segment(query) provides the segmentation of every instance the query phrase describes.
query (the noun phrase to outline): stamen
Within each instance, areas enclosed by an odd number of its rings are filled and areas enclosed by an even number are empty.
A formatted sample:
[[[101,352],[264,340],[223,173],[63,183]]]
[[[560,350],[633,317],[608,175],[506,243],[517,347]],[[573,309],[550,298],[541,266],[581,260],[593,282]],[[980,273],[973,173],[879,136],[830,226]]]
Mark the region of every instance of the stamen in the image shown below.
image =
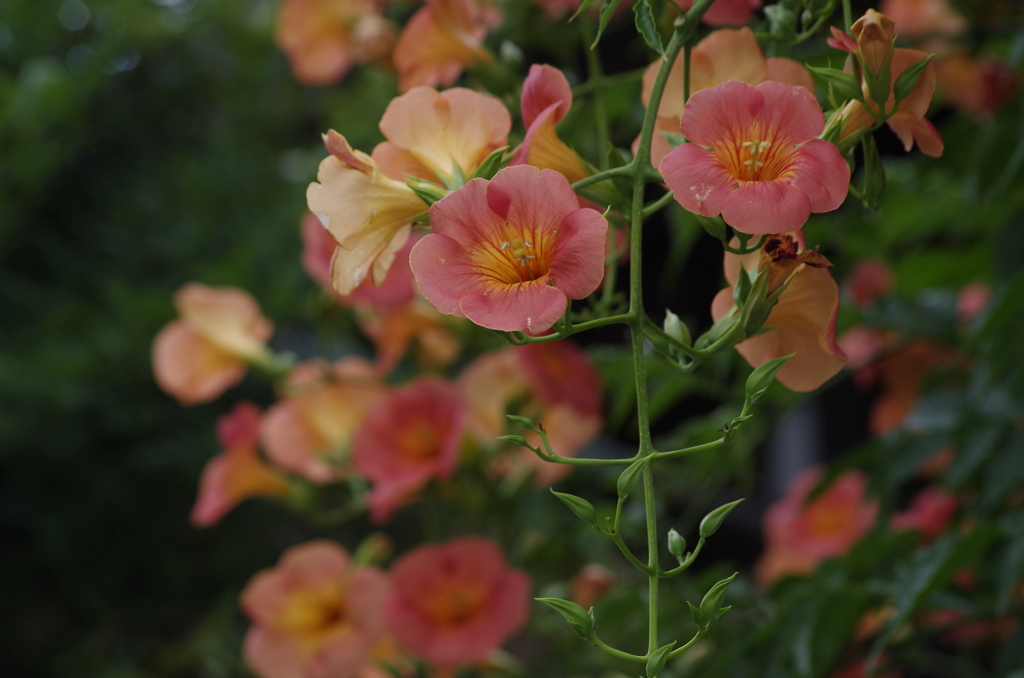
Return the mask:
[[[498,251],[502,251],[506,249],[512,245],[509,241],[504,241],[500,246]]]

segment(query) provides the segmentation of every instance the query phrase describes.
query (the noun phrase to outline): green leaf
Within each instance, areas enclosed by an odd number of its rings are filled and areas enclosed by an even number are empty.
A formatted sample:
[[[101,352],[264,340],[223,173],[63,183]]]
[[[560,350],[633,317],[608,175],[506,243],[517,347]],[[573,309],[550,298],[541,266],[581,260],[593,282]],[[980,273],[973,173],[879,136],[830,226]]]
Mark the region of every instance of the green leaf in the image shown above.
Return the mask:
[[[619,498],[625,499],[634,488],[639,480],[643,472],[650,464],[654,459],[653,455],[649,455],[634,462],[621,473],[617,482],[617,490]]]
[[[437,187],[430,183],[417,180],[413,180],[406,183],[409,187],[428,207],[438,200],[446,196],[447,192]]]
[[[699,530],[700,539],[706,539],[712,536],[719,528],[724,520],[735,507],[745,499],[740,499],[717,508],[705,516],[700,525]]]
[[[878,151],[874,135],[869,133],[862,138],[864,172],[863,203],[866,208],[872,211],[877,211],[881,204],[881,199],[886,186],[886,172]]]
[[[591,49],[594,49],[602,36],[604,31],[618,7],[623,0],[610,0],[601,8],[597,33]]]
[[[896,79],[893,89],[894,96],[897,105],[911,93],[916,85],[924,70],[934,55],[928,55],[927,57],[913,64],[901,73]]]
[[[673,529],[670,529],[667,540],[669,553],[678,558],[682,558],[685,554],[687,545],[685,540],[678,532]]]
[[[564,503],[582,520],[597,528],[597,518],[595,509],[589,502],[584,499],[570,494],[562,493],[551,490],[550,491]]]
[[[739,573],[735,573],[726,579],[720,581],[713,586],[703,598],[699,607],[699,613],[701,617],[709,623],[717,618],[723,601],[729,586]]]
[[[568,623],[579,636],[585,640],[589,640],[593,634],[595,625],[592,617],[585,609],[578,605],[569,601],[555,598],[536,598],[537,601],[544,602],[564,617]]]
[[[832,68],[807,66],[813,75],[824,84],[830,87],[843,100],[862,100],[862,92],[859,81],[852,75],[841,70]]]
[[[648,678],[656,678],[664,668],[667,661],[668,655],[675,646],[678,641],[674,641],[656,650],[651,655],[646,665],[646,670]]]
[[[658,31],[649,0],[641,0],[634,4],[635,20],[636,27],[649,47],[665,59],[665,53],[661,37]]]
[[[687,604],[689,608],[691,613],[691,617],[695,625],[702,628],[706,625],[698,607],[687,601]]]
[[[576,19],[579,15],[597,2],[597,0],[583,0],[578,8],[575,13],[571,16],[569,20],[572,21]]]
[[[743,305],[741,312],[741,321],[743,329],[747,337],[755,336],[762,327],[771,313],[777,298],[768,298],[769,268],[765,267],[753,280],[750,291]]]
[[[506,415],[506,419],[507,418],[512,421],[520,424],[527,428],[533,429],[535,428],[535,424],[532,419],[526,417],[515,415]]]
[[[479,166],[474,174],[474,178],[481,178],[489,180],[506,164],[509,159],[505,157],[505,152],[509,149],[509,145],[495,150],[490,153]]]
[[[745,389],[746,397],[753,405],[759,402],[763,395],[785,363],[795,355],[795,353],[767,361],[752,371],[747,380]]]
[[[673,149],[687,142],[686,137],[680,133],[664,131],[658,131],[657,133],[663,137],[669,145],[671,149]]]
[[[892,83],[891,78],[891,62],[885,62],[880,72],[877,76],[872,73],[870,68],[861,61],[861,69],[871,97],[874,102],[884,110],[886,104],[888,100]]]

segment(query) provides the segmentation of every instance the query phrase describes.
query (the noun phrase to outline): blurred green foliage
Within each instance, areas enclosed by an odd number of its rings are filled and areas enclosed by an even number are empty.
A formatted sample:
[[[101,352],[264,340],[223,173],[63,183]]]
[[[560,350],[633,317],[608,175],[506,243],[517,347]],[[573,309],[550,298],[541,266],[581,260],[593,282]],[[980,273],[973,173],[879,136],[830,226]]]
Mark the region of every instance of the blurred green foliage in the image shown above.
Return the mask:
[[[251,573],[274,562],[285,547],[322,533],[353,547],[366,524],[319,530],[278,507],[250,501],[214,528],[197,532],[186,523],[201,465],[216,451],[212,425],[229,401],[184,410],[156,389],[149,370],[149,341],[173,315],[170,294],[189,279],[249,289],[278,326],[278,343],[303,355],[337,350],[338,337],[317,338],[315,326],[325,318],[323,298],[299,267],[298,221],[321,151],[319,133],[333,126],[366,151],[381,138],[375,124],[396,88],[394,75],[377,68],[359,69],[342,86],[310,90],[297,85],[272,41],[275,4],[267,0],[6,0],[0,7],[0,648],[0,674],[14,676],[246,676],[237,653],[244,624],[234,598]],[[806,233],[834,262],[840,280],[861,257],[881,257],[894,267],[897,290],[866,319],[883,327],[956,345],[973,359],[974,371],[922,399],[910,430],[856,448],[844,463],[869,467],[877,493],[899,497],[918,462],[951,440],[962,450],[944,482],[977,491],[976,528],[915,551],[913,539],[881,531],[807,580],[786,582],[767,598],[741,578],[729,590],[733,611],[698,649],[669,664],[663,676],[822,676],[841,659],[862,612],[892,599],[908,620],[924,604],[953,606],[993,617],[1010,611],[1012,588],[1024,572],[1021,509],[1006,510],[1006,500],[1024,481],[1021,428],[1024,411],[1024,254],[1024,111],[1019,97],[984,123],[944,110],[938,121],[947,145],[942,161],[901,153],[886,129],[878,133],[890,185],[880,212],[866,212],[852,198],[838,213],[814,216]],[[566,581],[584,562],[618,563],[619,553],[542,491],[510,486],[495,494],[470,470],[434,501],[447,533],[487,530],[505,544],[511,561],[533,573],[538,595],[566,597]],[[663,533],[673,526],[691,542],[701,516],[719,499],[757,492],[757,451],[775,422],[805,400],[776,387],[756,418],[724,450],[659,468]],[[649,307],[670,306],[693,328],[707,327],[707,305],[720,284],[720,251],[680,209],[671,208],[650,227]],[[704,441],[737,412],[742,395],[727,387],[748,369],[735,356],[723,356],[685,377],[651,361],[651,403],[663,449]],[[558,62],[576,85],[586,79],[577,29],[547,20],[528,2],[516,2],[490,42],[511,42],[497,68],[469,75],[516,107],[515,83],[531,62]],[[714,582],[749,564],[759,551],[757,516],[743,505],[710,544],[696,574],[668,582],[662,616],[666,639],[693,635],[685,600],[697,602]],[[536,609],[532,629],[509,646],[530,675],[629,674],[636,669],[586,648],[553,612]],[[944,646],[896,637],[885,640],[916,676],[1004,677],[1021,667],[1021,630],[1011,640],[957,657]],[[608,384],[608,436],[631,442],[634,392],[630,359],[608,345],[621,337],[600,332],[589,349]],[[622,570],[618,587],[596,606],[602,640],[630,651],[644,625],[642,577]],[[611,25],[601,49],[609,73],[628,74],[653,59],[626,21]],[[627,78],[608,93],[613,144],[626,148],[640,127],[639,81]],[[985,282],[996,290],[992,307],[966,334],[958,329],[953,305],[956,291],[969,282]],[[614,512],[615,473],[574,473],[565,490],[588,497],[603,516]],[[589,158],[597,158],[592,109],[582,96],[561,128],[567,141]],[[1024,32],[1004,33],[994,47],[1020,69]],[[980,570],[978,589],[968,595],[949,586],[954,571],[968,564]],[[252,378],[230,396],[270,403],[270,387]],[[640,538],[645,522],[640,502],[628,502],[623,532]],[[845,405],[825,395],[831,426],[846,426]],[[413,542],[419,526],[402,523],[393,529],[400,548]],[[844,310],[843,326],[862,319]],[[840,382],[843,397],[862,397]]]

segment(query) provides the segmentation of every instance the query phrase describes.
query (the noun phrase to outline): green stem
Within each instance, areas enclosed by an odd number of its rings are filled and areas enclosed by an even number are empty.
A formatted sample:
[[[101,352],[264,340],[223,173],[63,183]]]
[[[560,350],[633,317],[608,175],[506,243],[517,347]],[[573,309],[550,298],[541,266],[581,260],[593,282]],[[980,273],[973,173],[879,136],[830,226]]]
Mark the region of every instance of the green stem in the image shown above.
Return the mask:
[[[853,23],[853,18],[851,4],[851,0],[842,0],[843,8],[844,30],[849,31]]]
[[[711,441],[711,442],[699,445],[671,451],[657,453],[656,457],[656,461],[661,461],[674,459],[692,454],[717,448],[723,445],[726,441],[724,437]]]
[[[645,218],[657,212],[672,202],[674,197],[673,193],[670,191],[660,198],[643,208],[642,215]]]
[[[617,533],[609,536],[626,558],[636,567],[649,576],[657,577],[657,572],[651,570],[649,566],[645,564],[636,557],[622,539],[620,534]]]
[[[684,72],[683,95],[683,105],[687,102],[690,97],[691,89],[691,57],[693,45],[688,43],[684,47]]]
[[[676,658],[688,650],[702,637],[702,633],[698,632],[693,638],[684,645],[675,649],[669,653],[667,658],[670,659]]]
[[[578,191],[592,184],[616,177],[632,177],[634,173],[633,167],[636,161],[626,165],[605,170],[584,178],[572,184],[573,191]]]
[[[603,75],[602,82],[606,89],[639,80],[641,80],[646,68],[641,68],[635,70],[613,75]],[[576,86],[572,90],[574,97],[585,95],[595,88],[596,84],[589,80]]]
[[[631,321],[629,314],[621,314],[592,320],[570,326],[567,331],[560,331],[550,335],[545,335],[536,337],[517,333],[510,333],[507,340],[514,345],[520,345],[552,342],[588,330],[603,326],[615,324],[627,324]]]
[[[605,81],[599,53],[593,48],[588,47],[593,44],[593,29],[592,20],[589,14],[584,14],[581,18],[581,29],[583,37],[588,69],[588,82],[592,82],[594,111],[597,130],[598,154],[598,167],[602,170],[608,169],[608,152],[610,146],[608,128],[609,130],[605,93]]]
[[[692,564],[694,562],[701,551],[705,542],[705,539],[700,539],[693,552],[687,556],[683,562],[681,562],[679,566],[670,570],[660,572],[660,578],[667,578],[675,576],[687,570]]]
[[[627,653],[616,649],[606,644],[597,637],[596,633],[591,635],[590,642],[609,654],[618,658],[639,663],[647,663],[648,656],[640,656]]]
[[[649,602],[648,655],[652,654],[659,648],[658,637],[658,604],[659,582],[658,545],[656,511],[652,469],[649,464],[643,472],[644,498],[647,527],[648,554]]]

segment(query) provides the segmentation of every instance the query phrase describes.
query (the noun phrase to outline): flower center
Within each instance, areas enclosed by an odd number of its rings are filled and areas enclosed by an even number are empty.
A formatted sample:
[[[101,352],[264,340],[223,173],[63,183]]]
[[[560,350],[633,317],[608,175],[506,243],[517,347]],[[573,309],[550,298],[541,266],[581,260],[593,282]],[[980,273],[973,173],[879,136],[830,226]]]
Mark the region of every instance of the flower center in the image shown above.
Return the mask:
[[[725,140],[715,147],[713,151],[729,174],[741,181],[770,181],[783,179],[791,169],[795,146],[783,140],[767,138],[772,136],[771,130],[761,129],[756,126],[745,135]]]
[[[451,581],[441,583],[428,594],[421,604],[421,608],[441,627],[454,627],[466,624],[477,616],[487,599],[487,593],[483,587],[465,582]]]
[[[553,239],[557,232],[537,234],[507,227],[504,233],[497,233],[492,241],[478,244],[468,252],[475,258],[478,269],[482,276],[499,285],[514,285],[537,280],[547,274],[549,268]]]
[[[314,644],[333,634],[347,629],[349,625],[348,613],[344,593],[340,584],[331,583],[317,589],[296,591],[292,596],[279,623],[282,629],[301,639]]]

